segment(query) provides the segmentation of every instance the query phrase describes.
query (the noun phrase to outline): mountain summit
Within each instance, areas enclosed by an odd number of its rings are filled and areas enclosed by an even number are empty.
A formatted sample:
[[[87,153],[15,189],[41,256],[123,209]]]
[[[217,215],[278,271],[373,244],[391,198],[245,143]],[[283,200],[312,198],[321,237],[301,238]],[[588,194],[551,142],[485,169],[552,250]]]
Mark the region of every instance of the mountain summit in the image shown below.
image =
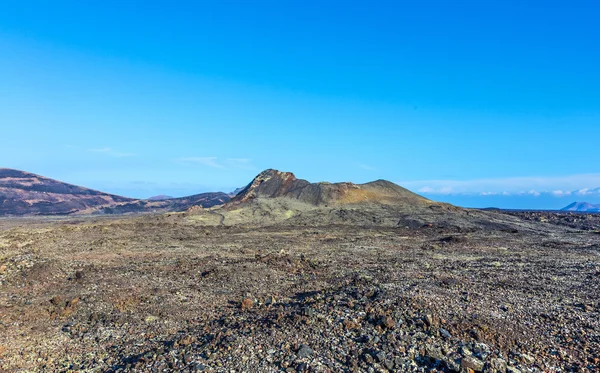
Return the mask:
[[[241,191],[233,198],[230,204],[237,204],[247,202],[259,198],[283,198],[290,199],[316,206],[320,206],[332,204],[342,204],[377,203],[385,204],[408,203],[415,205],[426,205],[434,203],[393,183],[383,180],[379,180],[363,184],[354,184],[349,182],[333,183],[324,182],[312,183],[301,179],[297,179],[293,173],[280,171],[269,168],[258,175]]]

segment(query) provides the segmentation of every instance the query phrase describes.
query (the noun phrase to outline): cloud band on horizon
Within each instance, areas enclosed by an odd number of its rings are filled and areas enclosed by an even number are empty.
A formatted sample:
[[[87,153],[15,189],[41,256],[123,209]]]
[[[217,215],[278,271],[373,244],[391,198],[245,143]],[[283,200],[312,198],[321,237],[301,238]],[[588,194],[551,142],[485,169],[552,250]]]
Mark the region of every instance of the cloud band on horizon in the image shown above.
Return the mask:
[[[496,195],[527,195],[538,196],[542,194],[549,194],[556,197],[562,197],[576,195],[582,196],[600,194],[600,174],[576,174],[576,175],[541,177],[517,177],[495,178],[464,180],[422,180],[398,182],[403,186],[418,193],[433,195],[479,195],[483,196]]]

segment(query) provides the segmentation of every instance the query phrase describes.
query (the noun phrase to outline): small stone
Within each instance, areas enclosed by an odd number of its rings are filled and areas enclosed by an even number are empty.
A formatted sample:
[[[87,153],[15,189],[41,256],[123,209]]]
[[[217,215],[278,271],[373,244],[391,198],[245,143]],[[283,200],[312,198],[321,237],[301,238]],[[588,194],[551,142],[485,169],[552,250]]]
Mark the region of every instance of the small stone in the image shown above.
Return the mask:
[[[394,361],[389,359],[385,361],[384,364],[387,369],[391,371],[394,367]]]
[[[516,368],[511,366],[507,366],[506,372],[509,373],[521,373],[521,371],[520,370]]]
[[[383,318],[382,323],[385,327],[389,329],[393,329],[395,327],[395,323],[393,319],[391,317],[387,316]]]
[[[55,296],[50,299],[50,303],[56,306],[62,305],[60,304],[64,302],[63,301],[61,297],[57,295],[58,296]]]
[[[241,303],[241,309],[243,310],[247,310],[253,307],[254,303],[250,298],[244,298]]]
[[[535,358],[532,357],[532,356],[525,354],[521,354],[520,357],[522,361],[526,364],[530,364],[530,365],[535,363]]]
[[[304,307],[302,310],[302,314],[307,317],[310,318],[314,316],[314,310],[310,307]]]
[[[467,347],[463,346],[462,346],[460,350],[461,354],[466,357],[468,356],[472,356],[473,354]]]
[[[313,350],[308,346],[304,344],[302,344],[299,349],[297,353],[297,357],[303,359],[301,358],[306,358],[313,354]]]
[[[476,343],[473,349],[476,356],[483,360],[486,360],[487,358],[491,353],[490,347],[487,345],[483,343]]]
[[[191,336],[192,335],[188,335],[186,336],[180,340],[178,341],[179,345],[187,346],[196,341],[195,337]]]
[[[471,356],[468,356],[463,358],[461,362],[461,366],[464,370],[468,371],[470,369],[475,372],[481,372],[483,369],[484,365],[483,361]]]
[[[424,319],[425,322],[428,327],[431,327],[434,323],[434,321],[432,315],[428,314],[427,314]]]
[[[305,363],[301,363],[296,367],[296,371],[299,372],[303,372],[308,370],[308,365]]]
[[[507,369],[507,364],[505,360],[498,358],[494,358],[490,360],[490,366],[492,370],[493,373],[506,373]]]
[[[368,364],[373,364],[374,361],[372,355],[368,353],[365,353],[363,356],[364,361]]]
[[[444,329],[445,328],[440,328],[439,331],[441,336],[447,339],[451,339],[452,337],[448,330]]]
[[[461,370],[461,365],[459,364],[459,360],[455,360],[455,359],[450,357],[446,357],[444,360],[445,365],[447,366],[450,371],[456,372],[460,372]]]
[[[377,362],[382,363],[385,361],[386,357],[385,352],[381,351],[380,351],[375,355]]]
[[[439,348],[428,344],[428,345],[425,346],[425,356],[434,361],[439,360],[443,360],[444,356]]]
[[[152,315],[145,317],[145,322],[147,323],[151,323],[159,319],[158,318],[158,317]]]
[[[394,360],[394,364],[397,369],[401,369],[399,368],[403,367],[406,362],[406,360],[400,357],[396,357]]]
[[[348,319],[345,319],[343,322],[344,327],[348,330],[351,330],[360,328],[360,325],[353,321]]]

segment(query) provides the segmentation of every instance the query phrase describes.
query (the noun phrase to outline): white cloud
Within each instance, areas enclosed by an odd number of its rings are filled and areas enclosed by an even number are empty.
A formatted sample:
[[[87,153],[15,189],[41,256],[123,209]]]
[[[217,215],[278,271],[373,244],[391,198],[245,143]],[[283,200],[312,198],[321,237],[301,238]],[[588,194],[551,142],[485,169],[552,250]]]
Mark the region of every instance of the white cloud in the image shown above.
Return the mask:
[[[452,194],[453,192],[453,191],[452,187],[443,187],[439,189],[439,193],[442,194]]]
[[[224,165],[231,167],[251,170],[252,169],[257,169],[251,164],[251,160],[247,158],[229,158],[224,161]]]
[[[136,155],[133,153],[128,153],[116,151],[109,147],[105,147],[103,148],[99,148],[89,149],[89,151],[98,153],[102,153],[110,156],[117,157],[131,157]]]
[[[536,196],[547,193],[557,196],[564,196],[576,193],[580,195],[588,195],[589,193],[600,194],[600,174],[575,174],[577,175],[542,177],[516,177],[461,180],[422,180],[397,182],[401,185],[411,190],[426,194],[495,195],[524,195],[528,194]]]
[[[184,157],[182,158],[175,159],[176,162],[200,165],[215,168],[227,168],[250,169],[255,169],[255,167],[251,164],[251,160],[247,158],[228,158],[221,160],[217,157]]]
[[[429,187],[430,186],[426,186],[424,187],[419,189],[418,191],[419,193],[430,194],[441,194],[445,195],[452,194],[452,188],[448,187],[442,187],[437,189]]]
[[[356,164],[357,167],[365,170],[372,171],[376,170],[377,169],[373,167],[366,164],[360,163]]]
[[[217,162],[217,157],[185,157],[177,159],[178,162],[196,164],[210,167],[219,168],[223,168],[223,166],[218,163]]]
[[[583,196],[587,195],[592,194],[590,190],[590,188],[584,188],[577,190],[575,193],[578,195]]]
[[[553,190],[555,191],[551,191],[551,194],[556,197],[563,197],[572,195],[572,192],[568,191],[558,190]]]

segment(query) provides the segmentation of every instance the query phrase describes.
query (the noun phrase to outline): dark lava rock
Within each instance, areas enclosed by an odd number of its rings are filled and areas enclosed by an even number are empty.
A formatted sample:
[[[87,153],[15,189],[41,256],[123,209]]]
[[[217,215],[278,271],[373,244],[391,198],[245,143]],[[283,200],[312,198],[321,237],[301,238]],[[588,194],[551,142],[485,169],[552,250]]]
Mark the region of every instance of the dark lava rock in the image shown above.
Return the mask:
[[[299,349],[297,353],[297,357],[300,358],[306,358],[312,355],[313,354],[313,350],[308,346],[304,344],[302,344]]]
[[[445,329],[444,328],[440,328],[439,331],[440,335],[443,337],[448,339],[452,338],[451,334]]]

